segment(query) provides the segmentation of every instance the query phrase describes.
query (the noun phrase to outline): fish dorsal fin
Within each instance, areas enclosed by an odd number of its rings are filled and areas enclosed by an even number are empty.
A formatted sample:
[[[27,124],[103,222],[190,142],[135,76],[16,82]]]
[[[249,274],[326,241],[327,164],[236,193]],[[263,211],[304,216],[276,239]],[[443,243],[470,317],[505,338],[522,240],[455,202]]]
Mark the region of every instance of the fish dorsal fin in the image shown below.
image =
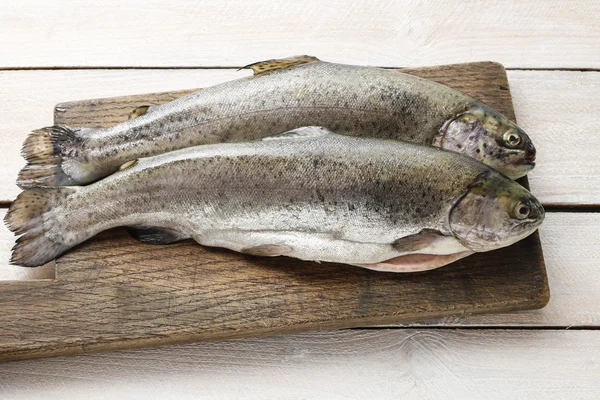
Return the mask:
[[[307,126],[298,128],[278,134],[262,138],[261,140],[277,140],[288,139],[307,138],[311,137],[315,138],[335,134],[335,133],[324,127],[318,126]]]
[[[147,105],[143,105],[145,106],[140,106],[136,108],[129,114],[128,118],[129,120],[137,118],[149,112],[151,106]]]
[[[251,69],[254,71],[254,75],[257,75],[278,69],[282,69],[297,65],[320,61],[319,59],[313,56],[305,55],[298,56],[294,56],[286,58],[278,59],[272,59],[258,62],[247,65],[240,69]]]

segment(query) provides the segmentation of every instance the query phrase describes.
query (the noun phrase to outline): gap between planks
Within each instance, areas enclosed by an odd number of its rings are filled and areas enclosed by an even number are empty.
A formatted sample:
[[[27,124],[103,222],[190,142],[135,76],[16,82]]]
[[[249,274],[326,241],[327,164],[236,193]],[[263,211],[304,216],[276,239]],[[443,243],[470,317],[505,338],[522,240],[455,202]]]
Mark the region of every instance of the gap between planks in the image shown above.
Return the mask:
[[[374,326],[354,328],[342,329],[352,331],[389,329],[392,330],[412,330],[416,329],[439,330],[479,330],[500,331],[511,330],[515,331],[530,330],[557,331],[590,331],[600,330],[600,325],[580,325],[576,326],[564,325],[549,325],[545,326],[525,325],[465,325],[461,326],[455,325],[448,326],[436,325],[427,325],[427,323],[412,323],[405,325],[390,325]]]
[[[30,71],[67,70],[71,71],[82,70],[216,70],[240,70],[245,68],[245,66],[46,66],[26,66],[21,67],[0,67],[0,71]],[[560,67],[544,68],[540,67],[522,68],[515,67],[504,69],[508,71],[563,71],[586,72],[600,72],[600,68],[586,68]],[[388,67],[375,65],[375,67],[387,69],[396,69],[409,68],[411,67],[401,66]],[[434,65],[428,65],[425,67],[436,66]]]

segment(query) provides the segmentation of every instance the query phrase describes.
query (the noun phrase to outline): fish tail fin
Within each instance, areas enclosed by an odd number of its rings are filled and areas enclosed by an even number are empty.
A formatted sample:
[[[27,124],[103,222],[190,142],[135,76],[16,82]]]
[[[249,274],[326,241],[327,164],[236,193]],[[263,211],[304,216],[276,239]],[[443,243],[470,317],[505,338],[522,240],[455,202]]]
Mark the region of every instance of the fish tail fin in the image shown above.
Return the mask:
[[[11,205],[4,219],[5,223],[11,231],[20,236],[12,250],[12,256],[10,262],[14,264],[29,267],[39,266],[55,258],[74,244],[67,244],[65,238],[66,227],[62,226],[64,222],[57,218],[56,210],[64,207],[68,200],[69,195],[77,191],[77,188],[34,188],[23,191]]]
[[[76,136],[75,132],[72,128],[65,126],[52,126],[33,131],[26,139],[22,148],[22,155],[28,163],[19,173],[17,180],[17,185],[24,189],[39,186],[68,186],[78,184],[77,180],[72,177],[63,170],[63,159],[66,148],[75,148],[81,139]]]

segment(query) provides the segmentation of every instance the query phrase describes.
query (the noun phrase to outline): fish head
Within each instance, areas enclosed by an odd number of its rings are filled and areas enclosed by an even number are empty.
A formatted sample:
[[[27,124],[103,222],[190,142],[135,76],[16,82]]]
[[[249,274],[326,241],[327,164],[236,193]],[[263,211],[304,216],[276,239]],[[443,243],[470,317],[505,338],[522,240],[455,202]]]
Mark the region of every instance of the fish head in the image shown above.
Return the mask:
[[[449,226],[455,238],[472,251],[479,252],[488,251],[503,247],[508,246],[526,237],[535,231],[543,221],[545,213],[542,205],[530,192],[517,183],[491,169],[478,176],[454,205],[449,213]]]
[[[433,145],[470,156],[514,179],[524,176],[535,166],[536,149],[528,135],[517,125],[490,107],[480,102],[470,102],[464,110],[445,122],[434,140]]]

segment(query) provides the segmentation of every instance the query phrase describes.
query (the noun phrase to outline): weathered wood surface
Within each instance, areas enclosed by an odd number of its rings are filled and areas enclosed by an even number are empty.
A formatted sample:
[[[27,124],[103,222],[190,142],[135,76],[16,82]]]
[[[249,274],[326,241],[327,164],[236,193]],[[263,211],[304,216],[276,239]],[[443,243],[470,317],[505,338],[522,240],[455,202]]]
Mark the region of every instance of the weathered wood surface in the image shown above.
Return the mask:
[[[241,66],[255,61],[310,52],[337,62],[408,67],[488,60],[495,60],[511,68],[600,68],[600,47],[599,2],[586,0],[549,0],[542,2],[523,0],[478,3],[465,0],[407,1],[386,0],[372,1],[334,0],[325,4],[318,2],[254,0],[187,2],[165,0],[113,2],[55,0],[51,1],[14,0],[1,2],[2,34],[0,38],[0,67],[109,66]]]
[[[110,231],[78,247],[56,261],[56,281],[5,282],[0,285],[0,302],[4,311],[0,316],[0,359],[10,359],[69,354],[200,340],[255,336],[280,333],[404,322],[440,317],[539,308],[548,301],[547,279],[537,233],[507,249],[475,255],[455,263],[450,267],[420,274],[386,274],[341,265],[308,263],[286,258],[254,258],[222,250],[206,249],[190,241],[164,246],[142,245],[119,231]],[[411,71],[477,95],[512,117],[510,94],[503,67],[492,63],[477,63]],[[117,120],[128,114],[132,107],[128,99],[121,105],[114,100],[61,104],[56,116],[56,123],[69,123],[75,118],[83,126],[100,124],[107,117]],[[70,109],[77,109],[84,117],[75,117]]]
[[[549,299],[537,235],[522,241],[507,250],[478,254],[450,267],[419,274],[398,274],[380,273],[342,265],[309,263],[285,258],[254,258],[222,250],[210,250],[189,242],[165,246],[142,245],[114,230],[81,246],[56,261],[56,281],[5,282],[0,283],[0,360],[112,350],[192,341],[268,335],[313,330],[388,324],[457,315],[512,311],[543,306]]]
[[[538,165],[529,175],[533,192],[546,205],[600,205],[600,160],[596,151],[600,146],[600,135],[594,134],[600,124],[600,72],[556,71],[507,71],[519,123],[532,137],[538,149]],[[30,130],[51,125],[55,104],[68,100],[117,96],[155,91],[178,90],[207,86],[248,75],[249,71],[216,70],[88,70],[64,71],[0,71],[0,120],[2,124],[2,138],[6,138],[0,148],[0,202],[12,200],[20,192],[15,183],[17,172],[25,164],[19,153],[23,141]]]
[[[354,330],[208,343],[66,358],[24,361],[0,364],[0,384],[4,399],[135,399],[354,399],[596,399],[598,394],[600,370],[600,335],[593,331],[397,329],[393,330]]]

